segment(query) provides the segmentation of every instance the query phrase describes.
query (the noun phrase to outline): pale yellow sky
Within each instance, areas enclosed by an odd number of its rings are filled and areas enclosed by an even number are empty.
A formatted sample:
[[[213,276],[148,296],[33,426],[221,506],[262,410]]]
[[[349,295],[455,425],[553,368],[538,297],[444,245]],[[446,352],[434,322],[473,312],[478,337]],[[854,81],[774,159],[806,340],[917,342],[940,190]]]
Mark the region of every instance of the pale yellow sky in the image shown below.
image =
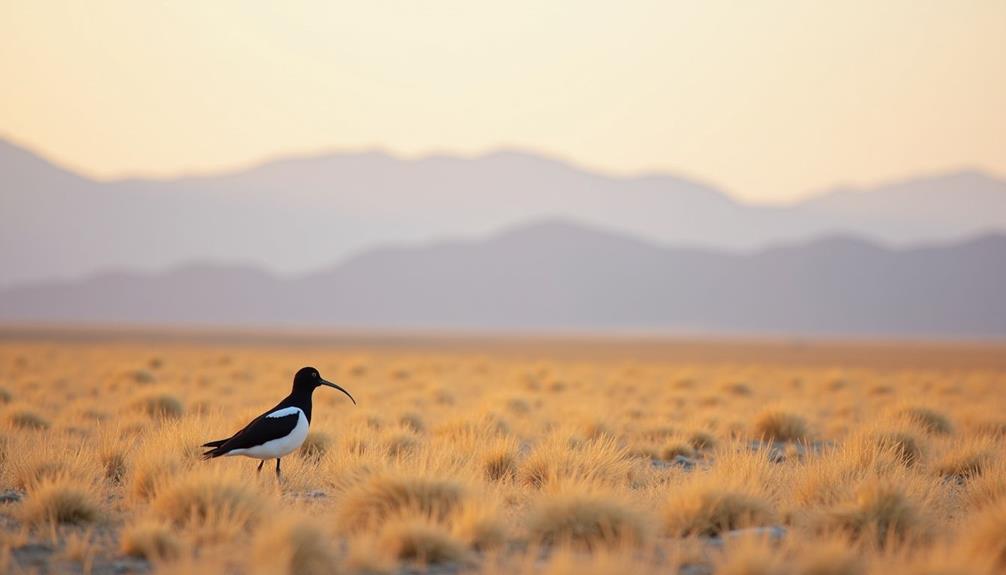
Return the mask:
[[[787,0],[531,1],[265,1],[261,0],[111,1],[0,0],[0,134],[96,177],[166,175],[239,166],[274,155],[377,147],[410,156],[434,152],[477,153],[500,147],[522,147],[560,156],[584,165],[618,173],[667,170],[717,183],[736,195],[753,200],[782,200],[838,183],[869,183],[916,174],[973,166],[1006,174],[1006,0],[846,0],[807,2]]]

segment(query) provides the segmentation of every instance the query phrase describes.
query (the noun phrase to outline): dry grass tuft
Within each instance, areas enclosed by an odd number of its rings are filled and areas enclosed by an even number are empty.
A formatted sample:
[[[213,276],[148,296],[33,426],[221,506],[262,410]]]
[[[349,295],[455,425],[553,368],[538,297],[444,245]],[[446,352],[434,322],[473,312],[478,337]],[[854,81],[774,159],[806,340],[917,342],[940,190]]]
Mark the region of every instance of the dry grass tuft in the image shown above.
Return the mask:
[[[466,496],[465,489],[458,483],[453,481],[416,477],[404,477],[388,474],[372,476],[360,484],[350,489],[343,497],[338,510],[339,525],[347,529],[357,531],[375,527],[394,517],[415,514],[436,521],[442,521],[459,509]]]
[[[923,526],[918,506],[905,494],[903,489],[894,484],[877,479],[870,479],[861,484],[855,495],[855,499],[842,505],[831,511],[828,520],[830,528],[846,533],[858,538],[871,539],[881,546],[890,540],[904,540]]]
[[[482,468],[486,479],[493,482],[512,481],[517,477],[518,469],[519,447],[515,440],[509,439],[503,439],[494,442],[484,448],[480,455]]]
[[[533,450],[522,463],[518,472],[519,482],[525,486],[541,488],[561,482],[595,483],[612,485],[622,483],[630,477],[632,466],[628,451],[610,438],[585,441],[575,441],[556,435],[537,446]]]
[[[0,388],[0,404],[9,404],[12,400],[13,397],[10,391],[5,388]]]
[[[49,421],[32,411],[25,409],[20,409],[12,412],[8,416],[8,420],[11,425],[16,428],[26,430],[44,430],[50,427]]]
[[[411,561],[423,564],[437,564],[463,561],[468,556],[464,544],[443,527],[431,521],[413,517],[414,518],[397,518],[387,523],[380,529],[379,542],[381,548],[395,558],[402,561]]]
[[[953,428],[949,419],[942,414],[934,410],[923,407],[907,407],[897,411],[897,416],[901,419],[912,424],[928,433],[935,434],[948,434],[952,432]]]
[[[545,544],[563,544],[592,549],[642,543],[647,538],[649,531],[647,523],[640,514],[608,496],[583,493],[562,493],[541,497],[530,511],[528,522],[529,534],[533,541]]]
[[[993,460],[990,452],[980,449],[969,449],[963,448],[959,450],[955,450],[945,454],[935,463],[934,468],[941,476],[959,481],[969,481],[983,474]]]
[[[171,528],[163,523],[149,520],[145,520],[134,525],[127,526],[123,531],[120,538],[120,550],[124,555],[154,561],[169,561],[177,559],[182,555],[183,546],[180,539]]]
[[[774,519],[774,515],[768,502],[757,494],[737,488],[731,489],[714,485],[707,487],[700,482],[696,482],[672,494],[663,511],[664,526],[671,535],[678,536],[698,535],[703,536],[713,536],[723,532],[746,527],[771,524]]]
[[[20,518],[28,524],[36,525],[46,523],[69,524],[79,525],[95,522],[101,515],[99,506],[92,495],[93,488],[85,484],[64,478],[46,479],[30,489],[19,511]]]
[[[337,564],[331,543],[317,526],[303,519],[288,519],[269,526],[258,533],[253,544],[256,570],[267,573],[298,575],[325,575],[337,572]]]
[[[163,419],[177,419],[183,415],[184,409],[182,402],[174,396],[166,393],[156,393],[142,397],[135,402],[135,406],[152,418]]]
[[[158,490],[152,502],[151,508],[158,517],[169,522],[178,527],[197,526],[220,522],[232,523],[237,526],[249,526],[257,522],[267,510],[262,501],[268,498],[249,487],[249,481],[228,478],[206,472],[188,474]]]
[[[786,442],[807,440],[810,436],[809,429],[806,419],[798,415],[780,410],[773,409],[761,413],[756,419],[754,425],[755,435],[769,440]]]

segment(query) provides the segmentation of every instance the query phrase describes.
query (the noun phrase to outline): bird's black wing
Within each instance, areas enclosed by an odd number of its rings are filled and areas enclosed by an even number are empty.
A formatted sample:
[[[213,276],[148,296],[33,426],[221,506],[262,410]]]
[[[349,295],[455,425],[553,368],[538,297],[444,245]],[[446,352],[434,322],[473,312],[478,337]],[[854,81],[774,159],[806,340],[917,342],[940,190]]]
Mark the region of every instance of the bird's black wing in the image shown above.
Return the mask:
[[[245,449],[260,445],[268,441],[286,436],[293,431],[297,424],[300,416],[300,411],[293,412],[279,417],[268,417],[269,412],[258,417],[243,429],[216,448],[204,453],[203,457],[208,459],[224,455],[233,450],[240,449]]]

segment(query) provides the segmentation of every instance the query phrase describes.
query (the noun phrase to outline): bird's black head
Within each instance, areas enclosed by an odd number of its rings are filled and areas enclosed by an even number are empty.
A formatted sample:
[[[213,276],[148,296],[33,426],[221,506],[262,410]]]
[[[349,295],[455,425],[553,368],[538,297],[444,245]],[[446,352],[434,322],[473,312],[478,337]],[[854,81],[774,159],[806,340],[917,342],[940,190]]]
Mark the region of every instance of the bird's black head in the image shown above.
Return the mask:
[[[294,378],[293,389],[295,393],[299,392],[311,394],[318,386],[326,386],[334,388],[344,393],[356,404],[355,400],[350,393],[341,387],[322,378],[318,370],[312,367],[304,367],[297,372]]]

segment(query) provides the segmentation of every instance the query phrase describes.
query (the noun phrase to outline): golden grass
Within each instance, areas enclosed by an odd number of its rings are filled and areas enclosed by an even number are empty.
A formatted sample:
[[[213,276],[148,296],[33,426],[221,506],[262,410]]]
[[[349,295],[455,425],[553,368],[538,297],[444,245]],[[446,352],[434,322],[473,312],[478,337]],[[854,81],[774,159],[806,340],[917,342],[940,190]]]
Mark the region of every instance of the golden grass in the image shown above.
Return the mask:
[[[736,347],[717,360],[705,345],[674,356],[645,343],[620,355],[574,346],[485,347],[478,352],[406,345],[248,346],[226,343],[90,343],[0,340],[0,490],[0,572],[99,571],[125,555],[151,562],[156,573],[397,573],[445,563],[444,572],[542,574],[676,571],[812,575],[1002,573],[1006,503],[1006,362],[969,363],[981,355],[965,346],[934,360],[931,353],[913,355],[896,347],[852,352],[812,346],[790,356],[770,346]],[[282,482],[272,473],[273,461],[258,475],[255,461],[241,458],[200,459],[200,443],[227,436],[287,392],[292,371],[307,363],[354,392],[360,407],[323,388],[316,393],[310,437],[301,451],[284,458]],[[53,547],[47,567],[26,565],[22,548],[34,542]]]
[[[61,478],[43,480],[28,491],[19,511],[20,518],[27,523],[32,524],[52,523],[65,524],[87,524],[98,520],[101,515],[99,504],[88,487],[72,480]]]
[[[120,550],[125,555],[155,561],[168,561],[178,559],[183,551],[183,543],[173,529],[161,522],[149,520],[144,520],[125,527],[122,532],[120,540]]]
[[[628,544],[640,544],[648,538],[650,530],[646,520],[641,514],[609,496],[582,492],[571,492],[540,497],[529,512],[528,529],[532,541],[541,544],[559,544],[594,549],[601,547],[616,547]]]

